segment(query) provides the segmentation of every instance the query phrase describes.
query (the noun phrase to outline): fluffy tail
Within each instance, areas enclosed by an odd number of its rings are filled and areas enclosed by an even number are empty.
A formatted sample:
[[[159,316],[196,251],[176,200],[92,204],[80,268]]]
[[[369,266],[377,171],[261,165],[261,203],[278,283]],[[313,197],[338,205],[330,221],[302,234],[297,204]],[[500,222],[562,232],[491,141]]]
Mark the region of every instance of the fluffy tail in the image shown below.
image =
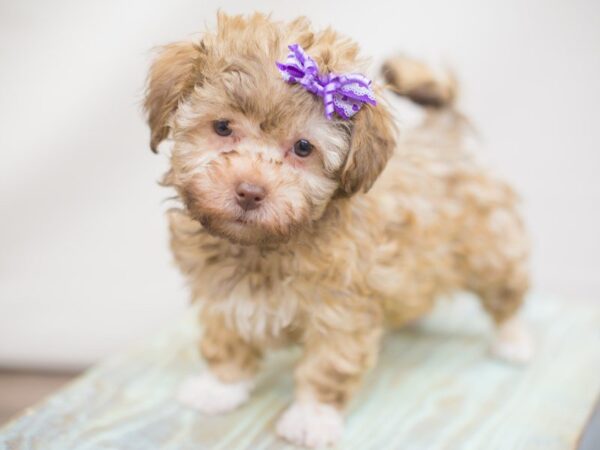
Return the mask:
[[[397,56],[387,60],[382,67],[381,71],[390,89],[397,94],[407,98],[420,105],[436,108],[452,106],[457,97],[458,84],[454,75],[451,71],[437,71],[433,68],[419,61],[403,56]]]

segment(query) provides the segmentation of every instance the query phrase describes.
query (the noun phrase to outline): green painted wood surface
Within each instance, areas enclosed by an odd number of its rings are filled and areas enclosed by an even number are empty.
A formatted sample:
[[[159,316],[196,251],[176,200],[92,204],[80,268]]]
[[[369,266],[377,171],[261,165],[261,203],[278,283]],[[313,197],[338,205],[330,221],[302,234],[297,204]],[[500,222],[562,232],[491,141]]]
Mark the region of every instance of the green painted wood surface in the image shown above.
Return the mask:
[[[554,299],[533,298],[526,313],[536,335],[538,351],[534,361],[525,368],[512,367],[488,357],[486,347],[491,327],[473,299],[461,298],[451,302],[444,302],[432,316],[417,326],[387,335],[378,366],[369,377],[365,387],[354,401],[349,414],[345,437],[339,449],[566,449],[575,447],[600,392],[600,307],[592,304],[572,304]],[[154,338],[97,366],[73,383],[0,430],[0,450],[32,449],[61,450],[250,449],[254,450],[291,448],[277,439],[273,431],[275,420],[292,398],[292,363],[299,355],[299,350],[281,351],[269,356],[251,401],[235,412],[219,417],[207,417],[182,407],[173,400],[173,392],[180,381],[202,367],[194,349],[198,332],[191,312],[178,325]]]

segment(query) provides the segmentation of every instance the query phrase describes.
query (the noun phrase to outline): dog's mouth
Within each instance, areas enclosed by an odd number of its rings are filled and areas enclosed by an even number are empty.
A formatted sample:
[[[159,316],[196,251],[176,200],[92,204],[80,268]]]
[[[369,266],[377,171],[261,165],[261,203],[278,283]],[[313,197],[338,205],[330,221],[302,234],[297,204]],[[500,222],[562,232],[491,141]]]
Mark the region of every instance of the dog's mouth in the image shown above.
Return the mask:
[[[205,230],[214,236],[222,238],[236,244],[249,245],[253,245],[270,240],[269,234],[256,221],[244,216],[233,217],[228,219],[212,217],[208,215],[203,215],[196,218],[202,225]]]
[[[228,219],[225,219],[224,222],[229,223],[233,225],[238,229],[239,228],[260,230],[262,228],[261,223],[256,217],[251,214],[241,212]]]
[[[295,212],[289,208],[278,212],[274,206],[265,204],[258,208],[245,210],[230,202],[225,202],[221,205],[211,202],[207,195],[199,195],[195,192],[185,191],[183,199],[188,211],[193,218],[201,224],[205,231],[214,236],[223,238],[233,243],[248,245],[269,245],[287,242],[299,229],[300,223],[295,216]]]
[[[275,230],[264,224],[254,218],[243,215],[230,218],[217,217],[213,217],[209,215],[202,215],[195,217],[202,225],[205,230],[212,235],[218,237],[223,238],[235,244],[267,246],[278,245],[287,242],[290,238],[293,227],[287,227]]]

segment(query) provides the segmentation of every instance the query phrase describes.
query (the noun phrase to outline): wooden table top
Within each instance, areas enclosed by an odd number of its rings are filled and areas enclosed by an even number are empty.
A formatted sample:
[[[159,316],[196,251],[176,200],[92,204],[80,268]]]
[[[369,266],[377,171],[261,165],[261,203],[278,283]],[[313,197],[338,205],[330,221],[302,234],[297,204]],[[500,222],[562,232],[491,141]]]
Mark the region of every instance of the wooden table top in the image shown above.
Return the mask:
[[[486,350],[492,327],[474,300],[466,297],[442,302],[430,318],[408,329],[389,333],[385,340],[379,363],[350,408],[345,436],[339,448],[348,449],[570,449],[575,448],[600,392],[600,305],[533,296],[525,315],[533,326],[538,348],[534,361],[526,367],[514,367],[490,358]],[[274,435],[274,422],[292,398],[292,367],[299,354],[299,349],[279,351],[269,356],[251,401],[235,412],[219,417],[205,417],[178,404],[172,397],[179,382],[203,366],[194,348],[198,333],[192,310],[181,322],[151,339],[105,361],[0,430],[0,450],[129,450],[278,449],[293,448],[282,443]]]

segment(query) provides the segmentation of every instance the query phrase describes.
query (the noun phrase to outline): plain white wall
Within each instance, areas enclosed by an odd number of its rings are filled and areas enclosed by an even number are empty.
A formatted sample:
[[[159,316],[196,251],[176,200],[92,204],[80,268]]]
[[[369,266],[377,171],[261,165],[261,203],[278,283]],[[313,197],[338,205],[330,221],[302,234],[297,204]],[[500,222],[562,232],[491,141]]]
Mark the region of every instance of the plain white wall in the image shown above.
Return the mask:
[[[174,320],[188,303],[183,281],[172,266],[167,246],[164,199],[171,194],[155,184],[166,167],[166,157],[152,155],[148,148],[148,134],[139,106],[152,46],[191,37],[213,21],[218,7],[227,12],[272,11],[277,19],[309,15],[316,26],[331,25],[356,39],[375,63],[397,50],[440,56],[457,70],[463,85],[462,106],[477,125],[487,147],[482,155],[521,190],[525,201],[524,210],[535,242],[534,273],[538,292],[577,298],[599,298],[600,265],[600,2],[592,0],[551,1],[547,0],[453,1],[252,1],[67,1],[0,1],[0,365],[82,366]]]

